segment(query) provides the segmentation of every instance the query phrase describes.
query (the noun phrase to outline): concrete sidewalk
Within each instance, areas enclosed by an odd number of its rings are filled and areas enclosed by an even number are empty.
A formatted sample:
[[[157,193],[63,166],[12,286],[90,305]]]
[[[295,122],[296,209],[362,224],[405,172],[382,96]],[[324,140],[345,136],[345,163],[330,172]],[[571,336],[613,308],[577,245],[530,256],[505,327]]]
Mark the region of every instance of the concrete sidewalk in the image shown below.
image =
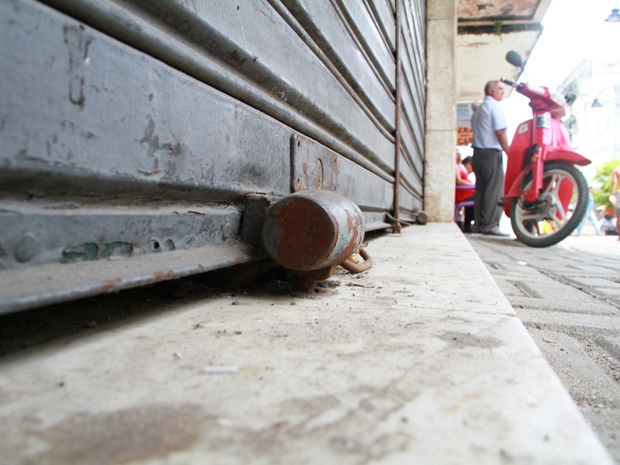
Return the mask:
[[[341,272],[330,280],[335,286],[312,298],[254,292],[204,296],[186,295],[129,320],[105,325],[0,358],[0,463],[15,464],[235,464],[240,463],[263,464],[500,464],[605,464],[613,462],[471,246],[454,224],[431,224],[406,228],[401,235],[384,235],[370,240],[368,250],[376,263],[368,272],[355,276]],[[139,305],[132,301],[118,303],[114,305]]]

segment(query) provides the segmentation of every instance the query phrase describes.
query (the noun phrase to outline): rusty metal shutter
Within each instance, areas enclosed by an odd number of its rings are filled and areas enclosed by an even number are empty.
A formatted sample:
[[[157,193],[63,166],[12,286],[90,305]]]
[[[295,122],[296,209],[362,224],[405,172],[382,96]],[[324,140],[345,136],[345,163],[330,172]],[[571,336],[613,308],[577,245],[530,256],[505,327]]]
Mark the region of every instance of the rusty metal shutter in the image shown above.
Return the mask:
[[[394,0],[199,0],[6,0],[0,3],[0,139],[3,149],[0,155],[0,313],[8,312],[182,276],[265,257],[265,251],[240,239],[245,201],[250,194],[280,197],[304,188],[332,189],[350,198],[363,210],[368,229],[387,228],[386,214],[394,214],[395,183],[401,218],[411,218],[422,205],[425,69],[425,6],[422,0],[404,0],[399,7],[400,29],[395,22],[397,10]],[[395,158],[396,43],[400,44],[401,79],[400,156]]]

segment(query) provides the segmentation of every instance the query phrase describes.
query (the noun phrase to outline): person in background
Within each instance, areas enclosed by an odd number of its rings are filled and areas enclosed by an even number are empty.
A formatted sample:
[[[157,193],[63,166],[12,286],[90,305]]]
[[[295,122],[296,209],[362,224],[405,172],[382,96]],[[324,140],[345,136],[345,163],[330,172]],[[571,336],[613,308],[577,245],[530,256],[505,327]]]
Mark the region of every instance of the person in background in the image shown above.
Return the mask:
[[[618,241],[620,241],[620,199],[618,195],[618,189],[620,182],[620,166],[616,167],[612,173],[612,181],[611,194],[609,198],[614,205],[616,218],[617,219],[616,224],[618,231]]]
[[[471,162],[471,157],[466,157],[462,162],[460,154],[457,150],[456,157],[456,170],[455,183],[457,187],[455,190],[455,204],[465,200],[474,200],[475,190],[475,184],[469,179],[469,175],[472,171]],[[459,225],[464,233],[472,233],[472,223],[474,220],[474,206],[464,206],[464,220],[462,226],[460,223]]]
[[[607,212],[605,212],[603,217],[600,221],[599,225],[603,235],[608,236],[613,236],[618,235],[618,231],[616,225],[616,218],[612,215]]]
[[[576,231],[575,236],[580,236],[582,229],[586,222],[588,219],[593,226],[595,230],[596,235],[599,236],[601,235],[601,231],[599,227],[598,222],[594,210],[594,203],[593,194],[594,188],[590,186],[588,196],[588,201],[585,214],[583,218],[579,224]]]
[[[499,230],[499,222],[502,212],[502,208],[498,203],[502,194],[504,178],[502,151],[508,151],[508,145],[506,132],[507,124],[501,107],[498,103],[503,99],[504,89],[501,81],[488,81],[485,87],[485,99],[472,116],[473,146],[474,150],[472,162],[473,170],[476,176],[475,213],[475,231],[483,234],[501,236],[508,236]]]
[[[471,179],[471,176],[470,176],[473,172],[472,160],[472,156],[466,156],[462,161],[463,166],[465,167],[468,173],[468,179]]]

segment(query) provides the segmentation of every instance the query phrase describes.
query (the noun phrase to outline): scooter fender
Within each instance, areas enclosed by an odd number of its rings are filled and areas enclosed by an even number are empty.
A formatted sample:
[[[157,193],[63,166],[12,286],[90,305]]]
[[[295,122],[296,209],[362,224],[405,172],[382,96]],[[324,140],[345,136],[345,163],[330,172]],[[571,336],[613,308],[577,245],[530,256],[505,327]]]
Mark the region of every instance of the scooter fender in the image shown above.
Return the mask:
[[[564,162],[571,165],[586,166],[592,163],[591,161],[585,157],[577,153],[572,151],[558,150],[547,154],[545,158],[545,162],[553,161]]]

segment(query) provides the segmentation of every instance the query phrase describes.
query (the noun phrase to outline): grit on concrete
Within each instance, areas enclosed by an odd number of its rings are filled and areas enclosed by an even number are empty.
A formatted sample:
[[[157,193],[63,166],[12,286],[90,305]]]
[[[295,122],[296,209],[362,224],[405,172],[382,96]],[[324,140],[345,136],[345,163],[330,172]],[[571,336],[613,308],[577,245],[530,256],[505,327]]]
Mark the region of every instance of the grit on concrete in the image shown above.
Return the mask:
[[[84,325],[85,330],[0,357],[0,463],[13,464],[337,464],[609,464],[614,462],[600,442],[476,254],[454,224],[433,224],[406,228],[401,235],[386,234],[370,240],[368,249],[376,265],[357,277],[339,271],[326,291],[309,297],[247,289],[234,294],[190,292],[165,300],[155,298],[160,287],[150,286],[153,298],[144,299],[145,291],[73,303],[68,306],[86,312],[95,305],[100,319]],[[522,251],[518,246],[481,244],[500,264],[512,260],[502,249]],[[152,307],[124,320],[105,322],[106,311]],[[520,265],[518,279],[533,289],[539,289],[527,266]],[[609,318],[617,308],[601,298],[600,311],[591,318]],[[65,315],[69,308],[60,306],[47,313]],[[615,346],[615,333],[604,333],[611,348]],[[572,349],[553,333],[558,348]],[[599,264],[598,279],[605,280],[604,266]],[[0,321],[17,325],[18,316]],[[597,292],[612,288],[599,286]]]
[[[495,238],[484,236],[467,236],[471,245],[486,265],[488,270],[523,322],[534,340],[546,357],[599,437],[620,464],[620,245],[615,236],[572,236],[556,246],[540,249],[530,248],[511,238]]]

